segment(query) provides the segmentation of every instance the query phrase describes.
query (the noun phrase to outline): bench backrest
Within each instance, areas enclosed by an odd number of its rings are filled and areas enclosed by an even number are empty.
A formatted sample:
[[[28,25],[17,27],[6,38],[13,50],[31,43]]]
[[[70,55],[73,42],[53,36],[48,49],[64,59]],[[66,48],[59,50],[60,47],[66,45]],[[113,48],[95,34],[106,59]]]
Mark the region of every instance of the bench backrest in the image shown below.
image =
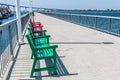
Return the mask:
[[[33,26],[33,22],[31,18],[30,19],[29,21],[32,26]]]
[[[34,36],[36,32],[37,33],[39,33],[41,34],[37,36],[42,36],[46,35],[46,30],[42,30],[36,31],[33,30],[31,25],[29,23],[28,25],[28,30],[29,28]]]
[[[39,45],[39,43],[45,44],[49,44],[49,41],[50,35],[40,36],[34,36],[33,32],[28,28],[27,31],[29,33],[29,37],[32,38],[33,42],[37,45]]]
[[[31,24],[32,30],[34,28],[34,24],[31,18],[30,17],[29,23]],[[36,25],[42,28],[41,29],[43,28],[41,27],[43,27],[41,23],[39,22],[40,23]]]
[[[26,38],[27,38],[29,45],[32,51],[33,52],[35,48],[35,46],[32,40],[32,38],[29,31],[27,30]]]
[[[29,29],[27,29],[27,31],[29,34],[29,36],[32,40],[36,46],[38,46],[42,44],[45,45],[49,45],[49,41],[50,35],[42,36],[37,36],[39,37],[34,36],[31,30]]]
[[[32,50],[32,53],[35,58],[37,58],[38,55],[42,57],[44,56],[44,57],[47,57],[47,56],[55,56],[56,55],[56,50],[55,49],[58,47],[57,45],[51,46],[50,45],[45,46],[45,45],[42,45],[41,47],[37,47],[37,45],[36,46],[30,34],[29,30],[27,30],[26,38],[27,38],[28,42],[31,49]],[[42,52],[41,54],[40,52]],[[39,54],[37,54],[38,52]],[[37,48],[39,48],[37,49]],[[44,54],[43,53],[44,53]]]

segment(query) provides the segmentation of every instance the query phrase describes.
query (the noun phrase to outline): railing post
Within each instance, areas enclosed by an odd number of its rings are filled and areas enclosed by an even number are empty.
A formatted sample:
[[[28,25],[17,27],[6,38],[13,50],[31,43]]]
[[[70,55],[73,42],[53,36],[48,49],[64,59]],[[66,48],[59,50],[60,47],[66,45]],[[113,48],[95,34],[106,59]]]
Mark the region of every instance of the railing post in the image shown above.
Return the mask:
[[[87,24],[87,16],[85,16],[85,26],[89,26]]]
[[[97,29],[97,19],[99,18],[95,17],[95,29]]]
[[[0,80],[1,80],[2,74],[2,64],[1,61],[2,63],[1,58],[2,50],[0,50]],[[0,49],[2,49],[1,42],[1,37],[2,31],[0,31]]]
[[[34,23],[34,19],[33,15],[34,17],[33,13],[32,2],[32,0],[29,0],[30,4],[29,2],[30,5],[30,8],[31,18]]]
[[[11,26],[8,27],[9,31],[9,38],[10,50],[11,55],[12,57],[12,61],[14,58],[13,51],[12,47],[13,49],[12,37],[11,30]]]
[[[80,22],[79,21],[79,15],[78,18],[78,26]]]
[[[109,34],[111,30],[111,25],[112,21],[110,17],[109,21],[108,32]]]
[[[21,23],[21,19],[20,15],[21,17],[20,12],[20,0],[16,0],[16,12],[17,22],[18,34],[18,42],[19,44],[23,44],[22,36]]]
[[[79,25],[81,25],[81,16],[79,14]]]
[[[2,79],[2,58],[1,60],[2,56],[1,58],[2,55],[0,53],[0,80]],[[1,52],[1,51],[0,50],[0,52]]]

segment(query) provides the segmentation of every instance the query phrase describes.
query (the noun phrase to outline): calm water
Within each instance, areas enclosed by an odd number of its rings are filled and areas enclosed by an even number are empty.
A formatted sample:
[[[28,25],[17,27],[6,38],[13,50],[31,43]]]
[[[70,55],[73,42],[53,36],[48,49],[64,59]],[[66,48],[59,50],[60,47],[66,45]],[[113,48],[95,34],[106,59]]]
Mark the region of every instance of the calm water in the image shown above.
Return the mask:
[[[66,10],[62,11],[64,10],[59,10],[55,12],[59,13],[63,13],[76,14],[80,14],[91,15],[104,16],[109,16],[120,17],[120,11],[79,11],[73,10],[75,11],[69,10],[64,11]]]
[[[78,16],[72,15],[60,14],[56,14],[52,13],[54,14],[49,14],[52,16],[66,21],[77,24],[81,25],[85,27],[87,27],[98,30],[104,32],[119,36],[120,36],[120,19],[114,18],[97,17],[87,16]],[[81,12],[77,11],[55,11],[58,13],[63,13],[74,14],[78,14],[91,15],[104,16],[119,17],[120,17],[120,12],[118,11],[113,12],[111,11],[109,12],[105,11],[107,12],[103,11],[103,12],[98,11],[100,12],[96,11],[98,12],[92,11],[79,11]]]
[[[72,11],[68,10],[70,11],[66,10],[67,11],[63,10],[58,11],[60,10],[56,11],[58,13],[63,13],[74,14],[78,14],[91,15],[103,16],[107,16],[120,17],[120,11],[109,11],[111,12],[107,11],[103,11],[105,12],[99,11],[100,12],[90,11]],[[14,11],[14,16],[10,17],[6,19],[1,20],[2,23],[4,23],[14,19],[16,19],[16,13]],[[29,12],[24,12],[26,11],[22,12],[21,11],[21,15],[27,14]]]
[[[120,36],[120,19],[116,19],[104,18],[97,17],[96,19],[96,17],[92,17],[80,16],[81,17],[73,16],[61,15],[57,14],[57,15],[52,14],[52,16],[50,13],[51,16],[67,21],[77,24],[85,26],[91,28],[105,32],[110,33],[115,35]],[[54,12],[61,13],[76,14],[92,15],[103,16],[109,16],[116,17],[120,17],[120,11],[72,11],[68,10],[70,11],[66,10],[57,10]],[[14,16],[10,17],[7,19],[2,20],[2,23],[4,23],[14,19],[16,19],[16,15],[14,13]],[[27,14],[29,12],[21,12],[21,15]]]

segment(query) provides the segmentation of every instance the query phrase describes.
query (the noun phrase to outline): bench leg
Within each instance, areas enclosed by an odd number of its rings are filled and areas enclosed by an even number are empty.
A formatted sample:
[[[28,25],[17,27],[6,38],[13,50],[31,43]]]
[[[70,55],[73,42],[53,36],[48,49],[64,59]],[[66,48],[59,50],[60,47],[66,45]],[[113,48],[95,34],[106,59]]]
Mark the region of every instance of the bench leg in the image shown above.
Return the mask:
[[[54,62],[54,71],[53,75],[57,75],[57,64],[56,57],[53,58]]]
[[[31,58],[32,60],[33,58],[33,53],[32,51]]]
[[[34,74],[34,70],[36,65],[36,61],[37,61],[35,58],[34,60],[31,72],[30,77],[35,77],[33,76]]]

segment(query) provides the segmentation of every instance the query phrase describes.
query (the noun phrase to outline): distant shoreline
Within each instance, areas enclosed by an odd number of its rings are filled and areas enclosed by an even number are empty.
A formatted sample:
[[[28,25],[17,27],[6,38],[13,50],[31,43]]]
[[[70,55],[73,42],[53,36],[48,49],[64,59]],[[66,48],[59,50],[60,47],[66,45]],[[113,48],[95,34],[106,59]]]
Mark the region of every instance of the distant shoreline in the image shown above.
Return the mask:
[[[100,10],[94,9],[96,10],[90,9],[81,10],[75,9],[70,9],[72,10],[68,9],[56,9],[56,10],[69,11],[90,11],[94,12],[92,11],[99,12],[112,12],[110,11],[114,12],[112,11],[116,12],[120,12],[120,10],[106,9],[108,10]],[[54,10],[54,9],[53,8],[53,10]]]

